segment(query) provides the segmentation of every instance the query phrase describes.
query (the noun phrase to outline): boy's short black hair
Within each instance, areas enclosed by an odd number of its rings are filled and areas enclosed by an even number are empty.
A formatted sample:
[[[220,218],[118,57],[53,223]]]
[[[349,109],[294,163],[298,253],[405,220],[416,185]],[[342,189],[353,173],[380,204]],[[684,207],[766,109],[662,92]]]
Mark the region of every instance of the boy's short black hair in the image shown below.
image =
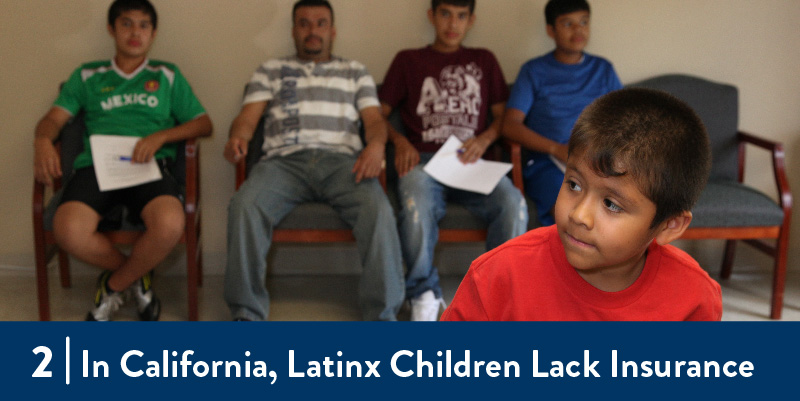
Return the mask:
[[[108,9],[108,25],[114,28],[116,19],[123,13],[128,11],[135,10],[140,11],[150,16],[152,25],[154,30],[157,29],[157,25],[158,19],[156,11],[153,5],[147,0],[115,0]]]
[[[688,104],[665,92],[641,88],[627,88],[607,94],[597,99],[584,110],[573,129],[569,144],[569,156],[580,155],[598,176],[607,177],[630,176],[642,193],[656,204],[656,213],[651,228],[684,211],[690,211],[706,184],[709,175],[711,159],[709,139],[702,121]]]
[[[476,4],[476,0],[431,0],[431,9],[435,12],[438,7],[443,4],[453,5],[459,7],[469,7],[470,14],[474,13],[475,6]]]
[[[549,0],[545,7],[545,17],[547,25],[554,25],[558,17],[562,15],[578,11],[584,11],[591,12],[589,4],[586,0]]]
[[[331,24],[333,24],[334,12],[331,4],[326,0],[299,0],[294,4],[293,9],[292,15],[293,21],[297,10],[302,7],[324,7],[328,8],[331,14]]]

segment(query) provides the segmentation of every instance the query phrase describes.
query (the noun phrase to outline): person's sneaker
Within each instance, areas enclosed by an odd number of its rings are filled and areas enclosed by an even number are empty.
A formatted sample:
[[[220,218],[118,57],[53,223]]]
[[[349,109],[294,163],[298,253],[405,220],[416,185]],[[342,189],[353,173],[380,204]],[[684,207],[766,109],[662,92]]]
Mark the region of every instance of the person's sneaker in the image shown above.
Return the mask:
[[[112,316],[120,307],[124,303],[123,294],[119,292],[112,291],[107,288],[107,281],[111,274],[111,271],[105,271],[99,276],[97,284],[97,289],[94,302],[94,308],[87,314],[86,321],[107,321],[111,320]]]
[[[411,321],[437,321],[439,316],[440,308],[446,308],[446,304],[443,298],[436,298],[434,294],[433,290],[429,290],[410,300],[411,308]]]
[[[140,320],[145,321],[156,321],[159,319],[161,307],[159,298],[154,293],[152,289],[152,272],[149,272],[130,286],[130,293],[136,302],[137,310]]]

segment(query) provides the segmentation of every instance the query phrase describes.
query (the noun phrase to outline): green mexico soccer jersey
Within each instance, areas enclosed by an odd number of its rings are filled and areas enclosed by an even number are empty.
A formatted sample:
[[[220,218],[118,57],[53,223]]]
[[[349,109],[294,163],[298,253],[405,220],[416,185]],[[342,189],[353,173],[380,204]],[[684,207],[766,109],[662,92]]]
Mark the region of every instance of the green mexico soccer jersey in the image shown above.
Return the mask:
[[[93,165],[88,136],[95,134],[145,137],[155,132],[179,125],[205,114],[205,110],[195,96],[189,84],[175,65],[147,59],[139,68],[130,74],[126,74],[119,69],[113,61],[103,61],[84,64],[73,73],[63,87],[55,105],[74,115],[84,109],[87,131],[84,136],[84,150],[76,159],[74,165],[76,169]],[[165,144],[155,155],[157,159],[166,158],[176,158],[176,144]]]

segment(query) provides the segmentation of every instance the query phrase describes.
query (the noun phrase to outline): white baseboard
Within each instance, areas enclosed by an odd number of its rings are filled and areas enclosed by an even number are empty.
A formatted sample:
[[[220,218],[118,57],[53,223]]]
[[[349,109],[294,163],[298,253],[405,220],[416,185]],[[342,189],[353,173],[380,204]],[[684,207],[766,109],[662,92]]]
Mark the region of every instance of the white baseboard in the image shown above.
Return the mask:
[[[277,244],[267,259],[269,263],[268,272],[272,275],[347,275],[360,274],[361,266],[355,244],[316,244],[312,245],[294,244]],[[437,247],[434,262],[442,275],[461,275],[465,274],[471,262],[485,251],[483,244],[448,244]],[[34,259],[31,254],[25,255],[0,255],[0,274],[34,274]],[[185,275],[185,252],[183,246],[178,246],[156,270],[160,275]],[[226,255],[222,252],[203,252],[203,274],[211,276],[224,274]],[[97,276],[99,269],[71,258],[71,274],[75,276]],[[55,270],[55,260],[48,265],[51,270]]]
[[[359,274],[361,270],[356,245],[349,244],[276,244],[268,259],[269,265],[268,272],[272,275],[330,275],[342,274],[346,275]],[[434,263],[442,276],[465,274],[472,261],[484,252],[484,244],[476,243],[459,243],[437,245]],[[718,274],[724,248],[724,241],[716,240],[684,241],[675,241],[675,245],[689,253],[714,277]],[[738,248],[735,263],[735,271],[771,271],[773,260],[742,243]],[[0,255],[0,274],[24,274],[34,276],[34,259],[32,254]],[[169,275],[185,275],[185,252],[183,246],[179,246],[157,269],[158,274]],[[224,274],[226,257],[224,252],[204,252],[204,275],[212,276]],[[74,276],[96,276],[98,272],[97,268],[72,259],[71,271]],[[51,261],[50,269],[54,269],[55,263]],[[788,270],[796,270],[790,264]]]

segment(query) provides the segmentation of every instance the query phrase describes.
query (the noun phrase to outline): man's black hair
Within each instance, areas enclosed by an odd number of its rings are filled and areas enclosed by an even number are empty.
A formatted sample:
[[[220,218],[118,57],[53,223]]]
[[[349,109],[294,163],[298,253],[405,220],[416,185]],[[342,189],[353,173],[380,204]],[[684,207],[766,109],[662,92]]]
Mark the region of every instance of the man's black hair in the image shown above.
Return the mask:
[[[431,10],[435,11],[440,5],[445,4],[451,5],[459,7],[469,7],[470,14],[473,14],[474,12],[476,0],[431,0]]]
[[[586,0],[549,0],[545,8],[545,17],[547,25],[554,25],[558,17],[567,14],[578,11],[584,11],[591,12],[589,4]]]
[[[334,14],[333,8],[330,3],[326,0],[298,0],[294,5],[292,14],[293,20],[297,10],[302,7],[324,7],[328,8],[331,14],[331,24],[333,24]]]
[[[108,9],[108,25],[114,28],[116,19],[124,12],[135,10],[140,11],[150,16],[152,25],[154,30],[157,29],[157,25],[158,19],[156,11],[153,5],[147,0],[115,0]]]

